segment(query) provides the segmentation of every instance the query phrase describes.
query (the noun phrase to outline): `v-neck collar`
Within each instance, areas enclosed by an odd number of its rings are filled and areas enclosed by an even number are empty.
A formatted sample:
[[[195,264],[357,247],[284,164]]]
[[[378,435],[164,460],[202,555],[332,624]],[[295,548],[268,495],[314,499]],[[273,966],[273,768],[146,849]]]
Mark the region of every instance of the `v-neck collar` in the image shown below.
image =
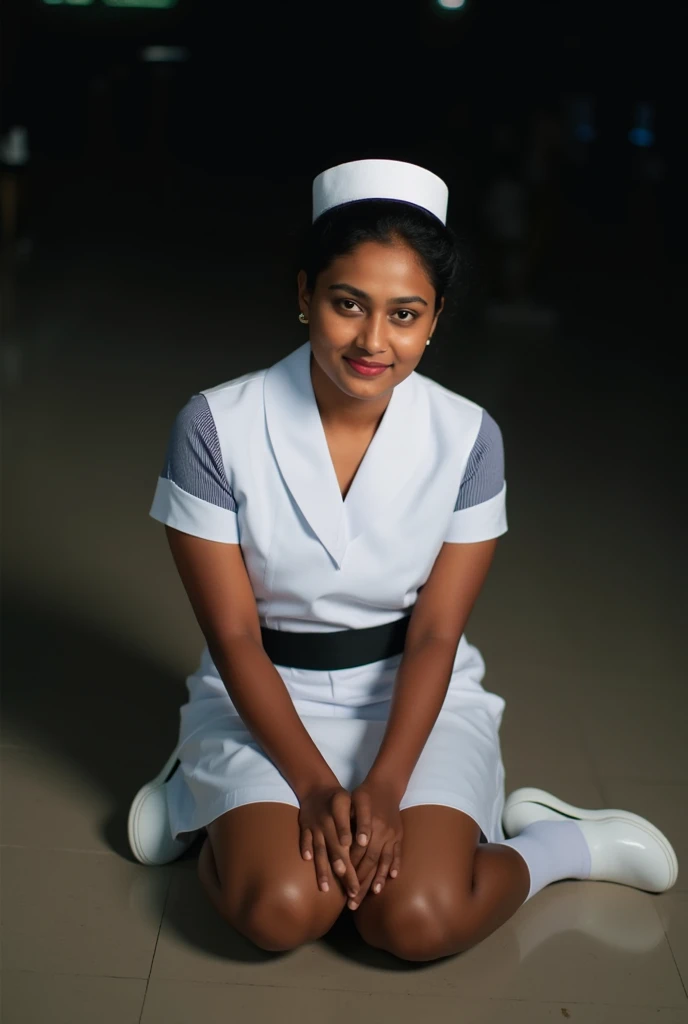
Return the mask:
[[[337,566],[341,567],[348,545],[382,514],[412,479],[422,454],[422,440],[426,435],[427,410],[415,372],[394,388],[390,401],[346,495],[343,500],[312,385],[310,367],[311,345],[307,342],[270,368],[265,375],[264,392],[267,426],[271,444],[283,478],[302,514]]]

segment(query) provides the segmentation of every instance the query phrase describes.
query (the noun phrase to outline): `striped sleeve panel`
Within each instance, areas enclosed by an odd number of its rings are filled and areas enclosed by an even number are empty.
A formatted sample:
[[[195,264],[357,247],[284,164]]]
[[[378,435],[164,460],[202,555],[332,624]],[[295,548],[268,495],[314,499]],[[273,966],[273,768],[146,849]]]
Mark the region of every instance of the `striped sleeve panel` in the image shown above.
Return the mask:
[[[172,481],[183,490],[204,501],[233,512],[237,512],[237,506],[225,472],[216,425],[205,396],[196,394],[186,405],[177,416],[168,446],[162,477]]]
[[[503,439],[499,426],[487,412],[483,411],[479,431],[468,459],[445,541],[452,543],[477,543],[498,537],[507,531],[506,508],[506,492]]]
[[[237,504],[226,474],[216,424],[205,396],[200,394],[192,397],[177,416],[170,436],[163,469],[158,481],[150,515],[159,521],[182,532],[204,539],[226,543],[239,543]]]

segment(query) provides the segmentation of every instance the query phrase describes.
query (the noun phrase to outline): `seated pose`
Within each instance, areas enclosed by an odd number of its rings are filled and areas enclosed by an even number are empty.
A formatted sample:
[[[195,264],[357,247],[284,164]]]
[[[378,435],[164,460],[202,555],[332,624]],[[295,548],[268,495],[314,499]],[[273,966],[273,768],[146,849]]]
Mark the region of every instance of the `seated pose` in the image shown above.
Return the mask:
[[[559,879],[602,879],[661,893],[676,883],[677,859],[669,842],[653,824],[627,811],[577,809],[543,790],[519,789],[505,802],[499,733],[505,700],[483,688],[484,662],[463,632],[506,525],[503,445],[500,429],[486,410],[416,371],[434,331],[459,260],[446,223],[447,187],[436,175],[413,164],[363,159],[326,170],[313,181],[313,218],[306,260],[298,277],[299,320],[309,328],[309,340],[275,364],[193,395],[177,417],[150,514],[166,526],[172,555],[207,644],[197,671],[188,678],[177,746],[158,777],[139,790],[129,813],[129,839],[136,858],[147,865],[169,862],[205,833],[198,866],[201,883],[220,916],[263,950],[285,951],[324,935],[347,906],[364,941],[408,961],[427,961],[466,950],[490,934],[541,888]]]

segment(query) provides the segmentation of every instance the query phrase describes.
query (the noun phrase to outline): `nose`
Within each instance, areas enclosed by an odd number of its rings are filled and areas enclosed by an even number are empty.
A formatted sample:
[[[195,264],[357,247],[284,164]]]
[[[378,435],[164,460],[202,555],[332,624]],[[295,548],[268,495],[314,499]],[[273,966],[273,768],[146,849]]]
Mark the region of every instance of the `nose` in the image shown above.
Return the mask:
[[[372,313],[365,321],[362,329],[357,340],[360,348],[371,355],[380,354],[387,350],[388,344],[386,336],[387,322],[387,318],[384,312]]]

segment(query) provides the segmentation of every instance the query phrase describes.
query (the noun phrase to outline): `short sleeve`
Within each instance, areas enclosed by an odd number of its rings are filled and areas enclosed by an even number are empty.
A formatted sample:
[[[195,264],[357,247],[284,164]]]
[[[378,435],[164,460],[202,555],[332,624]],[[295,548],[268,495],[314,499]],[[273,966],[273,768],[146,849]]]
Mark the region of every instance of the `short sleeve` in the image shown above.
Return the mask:
[[[504,452],[501,432],[496,422],[487,412],[483,411],[480,429],[467,463],[445,541],[452,543],[473,543],[496,538],[507,532],[506,507],[506,487],[504,471]]]
[[[192,397],[178,415],[173,426],[162,471],[158,480],[150,515],[155,519],[182,532],[208,540],[229,543],[239,543],[237,505],[226,475],[216,424],[206,398],[200,394]]]

